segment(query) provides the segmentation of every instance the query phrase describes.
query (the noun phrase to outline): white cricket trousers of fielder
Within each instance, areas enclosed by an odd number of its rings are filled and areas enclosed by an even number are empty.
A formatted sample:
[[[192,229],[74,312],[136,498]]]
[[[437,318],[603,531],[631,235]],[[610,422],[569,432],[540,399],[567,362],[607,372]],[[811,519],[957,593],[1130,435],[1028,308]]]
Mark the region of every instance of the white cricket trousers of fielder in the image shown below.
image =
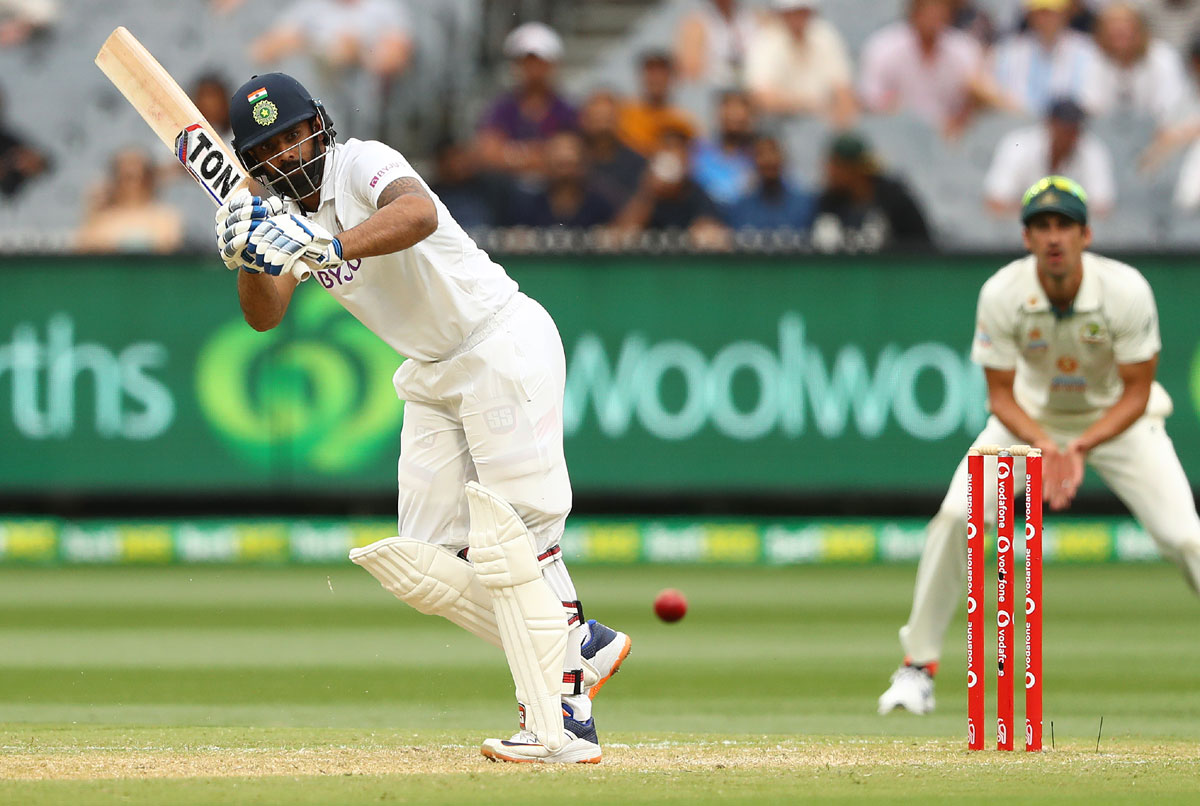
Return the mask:
[[[1091,450],[1086,460],[1156,542],[1163,555],[1180,565],[1193,590],[1200,594],[1200,523],[1191,489],[1161,417],[1146,417],[1139,419],[1123,433]],[[912,608],[907,624],[900,629],[900,640],[908,660],[915,665],[938,661],[946,631],[961,602],[966,559],[966,460],[963,456],[939,511],[929,523],[918,569]],[[1020,442],[993,415],[972,445],[998,444],[1006,447]],[[989,525],[995,524],[996,492],[995,458],[985,457],[985,517]],[[1049,436],[1063,448],[1083,430],[1059,430],[1043,422]],[[1018,456],[1014,461],[1019,494],[1023,498],[1024,460]],[[1023,504],[1016,509],[1023,519]]]

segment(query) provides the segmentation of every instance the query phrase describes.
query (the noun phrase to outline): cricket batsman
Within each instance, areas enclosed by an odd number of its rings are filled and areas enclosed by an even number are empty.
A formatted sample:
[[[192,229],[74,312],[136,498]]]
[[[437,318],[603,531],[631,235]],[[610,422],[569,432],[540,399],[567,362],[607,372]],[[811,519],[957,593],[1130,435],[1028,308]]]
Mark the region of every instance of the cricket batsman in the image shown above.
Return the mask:
[[[504,650],[515,684],[522,727],[511,739],[486,739],[481,752],[491,759],[518,762],[596,763],[602,759],[590,700],[628,656],[630,637],[586,618],[559,546],[572,498],[563,447],[564,348],[554,321],[465,232],[401,154],[383,143],[351,139],[339,144],[325,108],[289,75],[275,73],[253,77],[233,94],[231,105],[234,150],[249,172],[271,195],[237,194],[219,209],[216,219],[217,244],[227,268],[238,271],[238,296],[246,321],[259,332],[278,326],[299,283],[311,278],[405,360],[393,376],[394,385],[405,406],[398,471],[398,535],[352,551],[350,557],[395,596],[421,612],[444,617]]]
[[[1192,589],[1200,594],[1200,523],[1191,489],[1164,425],[1173,403],[1154,377],[1161,345],[1154,294],[1144,277],[1131,266],[1085,251],[1091,242],[1086,193],[1076,182],[1061,176],[1049,176],[1034,184],[1023,197],[1021,217],[1026,255],[999,270],[981,287],[971,358],[985,369],[990,417],[974,444],[1026,444],[1042,450],[1044,499],[1054,511],[1069,508],[1089,464],[1131,511],[1164,555],[1179,565]],[[906,658],[877,704],[881,715],[898,708],[926,715],[935,708],[934,679],[946,630],[958,606],[965,572],[967,472],[965,457],[958,467],[940,509],[929,524],[918,569],[911,615],[899,634]],[[986,485],[985,513],[994,520],[996,488],[994,480]],[[1023,473],[1024,458],[1016,458],[1016,473]]]

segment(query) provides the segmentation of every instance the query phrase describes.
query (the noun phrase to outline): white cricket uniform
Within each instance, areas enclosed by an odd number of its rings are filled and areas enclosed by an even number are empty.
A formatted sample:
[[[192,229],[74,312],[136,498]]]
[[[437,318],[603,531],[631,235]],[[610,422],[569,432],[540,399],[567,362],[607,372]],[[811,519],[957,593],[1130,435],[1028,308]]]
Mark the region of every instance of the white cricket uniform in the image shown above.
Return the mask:
[[[1002,268],[984,284],[979,299],[972,359],[986,368],[1016,371],[1013,394],[1024,411],[1037,420],[1060,447],[1065,447],[1116,402],[1124,389],[1116,367],[1147,361],[1157,355],[1161,347],[1154,294],[1144,277],[1134,267],[1090,253],[1083,253],[1083,278],[1071,311],[1058,316],[1037,279],[1035,257],[1025,257]],[[1200,526],[1191,489],[1164,426],[1173,406],[1164,388],[1154,382],[1145,414],[1121,434],[1089,451],[1087,462],[1137,518],[1167,557],[1180,564],[1193,588],[1200,594]],[[899,634],[908,660],[919,665],[938,660],[946,630],[959,605],[965,569],[966,521],[966,458],[959,464],[938,514],[931,520],[917,574],[912,612]],[[1020,441],[993,415],[973,444],[1013,445]],[[996,504],[995,462],[987,463],[985,515],[993,523]],[[1024,459],[1015,459],[1017,474],[1024,474]]]
[[[542,552],[558,542],[572,501],[563,448],[562,405],[565,383],[565,359],[560,336],[548,312],[517,289],[517,284],[472,241],[402,155],[383,143],[352,139],[334,146],[326,158],[319,208],[308,217],[335,234],[362,223],[376,211],[376,202],[387,184],[404,177],[418,178],[435,205],[439,221],[435,232],[410,248],[386,255],[348,261],[337,268],[315,272],[313,277],[352,314],[405,358],[393,378],[397,394],[405,403],[398,468],[398,534],[457,551],[466,547],[470,523],[463,485],[473,479],[504,498],[519,512]]]

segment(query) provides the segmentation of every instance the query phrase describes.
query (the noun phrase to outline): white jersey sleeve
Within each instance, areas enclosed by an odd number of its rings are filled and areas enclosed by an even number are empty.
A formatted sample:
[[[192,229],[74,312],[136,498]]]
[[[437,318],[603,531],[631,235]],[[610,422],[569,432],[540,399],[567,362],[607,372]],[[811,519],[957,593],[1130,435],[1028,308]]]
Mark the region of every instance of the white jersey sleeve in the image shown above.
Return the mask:
[[[1016,370],[1019,353],[1019,348],[1016,337],[1016,312],[1006,291],[1007,272],[1001,272],[988,280],[981,289],[977,309],[975,333],[971,351],[971,360],[987,369]]]
[[[414,178],[421,181],[415,170],[401,154],[390,147],[378,141],[363,141],[360,147],[353,152],[353,156],[346,168],[347,174],[346,189],[358,203],[377,210],[379,197],[387,186],[397,179],[404,178]]]
[[[1137,282],[1128,284],[1123,293],[1115,302],[1111,321],[1114,359],[1117,364],[1130,364],[1148,361],[1161,351],[1161,343],[1156,306],[1152,290],[1147,281],[1135,271]]]

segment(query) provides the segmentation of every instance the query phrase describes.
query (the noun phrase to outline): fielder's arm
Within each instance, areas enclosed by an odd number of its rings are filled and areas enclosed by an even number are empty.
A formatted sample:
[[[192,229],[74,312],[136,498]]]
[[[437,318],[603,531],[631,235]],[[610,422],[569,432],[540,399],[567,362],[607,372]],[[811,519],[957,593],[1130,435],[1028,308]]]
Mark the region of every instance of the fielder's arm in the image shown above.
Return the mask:
[[[1016,371],[1009,369],[996,369],[984,367],[987,382],[989,407],[993,415],[1015,436],[1023,443],[1045,450],[1049,448],[1057,452],[1053,442],[1039,423],[1025,411],[1016,400],[1013,390]]]
[[[1145,413],[1156,372],[1158,355],[1146,361],[1130,364],[1117,364],[1117,371],[1123,382],[1124,386],[1121,396],[1103,415],[1068,446],[1068,451],[1078,451],[1082,456],[1100,444],[1118,436],[1136,422]]]
[[[1072,461],[1070,455],[1061,451],[1039,423],[1022,408],[1015,398],[1013,387],[1016,371],[1011,369],[995,369],[985,367],[990,412],[1021,442],[1041,450],[1043,457],[1043,499],[1055,510],[1061,510],[1069,505],[1083,477],[1082,455],[1076,457],[1078,461]]]
[[[388,184],[377,199],[377,211],[360,224],[338,234],[344,260],[349,260],[388,254],[409,248],[429,236],[438,228],[438,217],[436,207],[418,179],[414,177],[401,177]]]

